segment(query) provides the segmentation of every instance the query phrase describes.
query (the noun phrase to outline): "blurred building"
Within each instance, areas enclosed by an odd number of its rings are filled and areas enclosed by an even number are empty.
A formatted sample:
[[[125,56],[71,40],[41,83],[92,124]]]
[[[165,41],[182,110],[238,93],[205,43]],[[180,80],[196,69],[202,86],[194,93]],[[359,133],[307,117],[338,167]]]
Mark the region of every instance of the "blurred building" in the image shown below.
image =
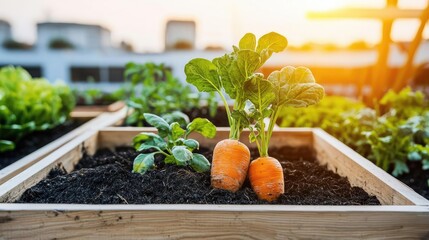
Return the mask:
[[[62,47],[67,48],[66,44],[68,43],[70,48],[88,51],[98,51],[112,48],[110,30],[99,25],[94,25],[71,23],[44,22],[37,24],[37,50],[45,51],[49,48],[54,49],[56,48],[54,44],[56,41],[58,49]],[[59,44],[63,41],[63,45]]]
[[[218,49],[207,51],[195,49],[196,35],[195,23],[191,21],[169,21],[166,26],[165,37],[166,51],[161,53],[138,53],[132,52],[132,46],[125,43],[115,45],[111,40],[111,32],[102,26],[70,23],[41,23],[37,25],[37,40],[31,49],[9,49],[0,44],[0,66],[9,65],[23,66],[35,77],[45,77],[51,81],[60,79],[77,88],[96,87],[109,91],[123,82],[124,65],[131,61],[139,63],[149,62],[163,63],[172,69],[174,75],[185,82],[184,66],[190,60],[196,57],[210,59],[223,55],[226,50]],[[261,71],[266,75],[286,65],[301,66],[307,66],[312,70],[318,82],[322,84],[328,93],[352,96],[357,96],[360,92],[369,90],[370,82],[374,69],[374,65],[377,60],[377,49],[338,49],[334,51],[315,50],[309,51],[290,50],[279,54],[274,54]],[[407,43],[391,44],[391,49],[389,57],[390,76],[393,80],[399,69],[405,61]],[[425,41],[421,45],[415,57],[415,67],[429,62],[429,41]],[[9,23],[0,20],[0,43],[12,38]]]
[[[9,23],[7,21],[1,20],[0,21],[0,44],[3,44],[6,40],[10,40],[12,37],[11,31],[11,27]]]
[[[166,28],[165,39],[165,50],[190,50],[195,48],[196,32],[196,25],[194,21],[177,21],[173,20],[167,22]]]

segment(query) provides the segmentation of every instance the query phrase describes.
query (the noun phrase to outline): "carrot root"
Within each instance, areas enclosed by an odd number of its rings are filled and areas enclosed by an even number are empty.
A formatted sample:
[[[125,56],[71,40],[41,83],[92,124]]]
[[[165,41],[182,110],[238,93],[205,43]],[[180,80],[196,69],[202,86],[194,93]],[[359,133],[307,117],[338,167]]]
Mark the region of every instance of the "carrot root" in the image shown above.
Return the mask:
[[[215,147],[213,152],[213,156],[211,172],[211,183],[212,187],[220,189],[229,190],[227,191],[235,192],[240,189],[246,178],[247,173],[250,161],[250,152],[247,146],[237,140],[227,139],[219,142]]]
[[[284,184],[283,169],[281,165],[277,159],[270,157],[261,157],[251,162],[249,169],[249,178],[251,186],[253,190],[257,195],[260,199],[265,200],[271,202],[277,199],[280,195],[284,193]]]

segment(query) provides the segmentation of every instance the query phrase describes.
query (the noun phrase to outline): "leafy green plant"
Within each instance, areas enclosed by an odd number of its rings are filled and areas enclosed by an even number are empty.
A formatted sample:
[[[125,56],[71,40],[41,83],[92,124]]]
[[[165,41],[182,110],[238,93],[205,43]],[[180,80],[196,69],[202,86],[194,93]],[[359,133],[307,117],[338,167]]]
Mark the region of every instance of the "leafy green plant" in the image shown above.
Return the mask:
[[[133,63],[127,63],[124,75],[130,85],[129,90],[129,97],[127,101],[128,108],[133,109],[133,111],[126,120],[126,125],[132,125],[143,126],[145,120],[144,113],[152,113],[158,115],[174,111],[189,111],[194,108],[199,108],[201,103],[206,100],[212,114],[216,114],[217,102],[214,95],[203,96],[202,94],[192,92],[191,88],[185,85],[172,75],[171,71],[162,64],[147,63],[142,65]]]
[[[261,157],[268,156],[268,148],[274,125],[283,107],[306,107],[317,103],[324,97],[324,91],[323,87],[316,83],[314,77],[309,69],[304,67],[300,67],[296,68],[291,66],[283,67],[280,71],[275,71],[269,75],[267,79],[264,79],[262,74],[255,75],[253,78],[245,82],[245,98],[249,100],[255,106],[250,109],[250,113],[247,118],[248,122],[257,121],[254,126],[248,125],[251,131],[250,138],[251,142],[256,141]],[[270,120],[267,130],[263,119],[267,118]]]
[[[113,103],[113,102],[124,99],[126,95],[125,88],[122,87],[113,92],[104,92],[101,90],[97,88],[90,88],[83,90],[74,89],[73,92],[74,95],[77,100],[77,104],[80,105],[100,105]]]
[[[344,118],[343,115],[349,112],[357,112],[365,106],[364,104],[355,100],[339,96],[326,96],[317,104],[303,108],[283,107],[279,113],[279,121],[276,122],[282,127],[319,127],[323,129],[330,128],[332,124],[341,124]]]
[[[216,128],[209,120],[201,118],[196,118],[183,129],[178,122],[167,123],[164,119],[153,114],[145,113],[144,116],[147,122],[158,129],[158,134],[147,132],[143,132],[134,137],[133,144],[137,151],[142,151],[153,150],[149,153],[141,153],[134,159],[133,172],[144,174],[155,167],[155,155],[159,154],[165,156],[164,162],[167,164],[175,164],[179,166],[189,166],[198,172],[204,172],[210,170],[210,162],[202,155],[192,151],[199,149],[199,143],[197,140],[189,138],[189,136],[192,132],[196,132],[208,138],[213,138],[216,134]]]
[[[409,172],[408,161],[421,161],[423,170],[429,169],[428,151],[429,147],[429,105],[423,93],[418,91],[413,91],[408,87],[397,93],[390,91],[381,99],[376,110],[368,108],[362,108],[363,104],[355,103],[336,97],[327,97],[316,108],[298,109],[294,111],[286,108],[281,114],[280,126],[309,127],[316,127],[318,123],[325,130],[386,171],[391,171],[392,175],[399,176]]]
[[[277,33],[271,32],[261,37],[257,42],[254,34],[248,33],[241,39],[238,47],[233,45],[233,52],[224,55],[224,56],[216,58],[211,61],[206,59],[198,58],[191,60],[185,67],[185,72],[187,77],[186,81],[197,87],[200,92],[204,92],[217,93],[221,98],[225,106],[228,106],[225,93],[234,101],[233,113],[226,107],[229,124],[231,128],[230,135],[230,139],[239,139],[240,134],[244,127],[241,116],[244,110],[246,101],[245,94],[245,82],[258,76],[255,72],[270,58],[273,53],[283,51],[287,45],[287,39],[283,36]]]
[[[74,106],[75,102],[72,92],[68,87],[62,84],[51,85],[49,82],[43,79],[32,79],[30,75],[24,69],[11,67],[0,68],[0,152],[13,150],[17,142],[26,135],[34,131],[39,131],[49,129],[65,122]]]

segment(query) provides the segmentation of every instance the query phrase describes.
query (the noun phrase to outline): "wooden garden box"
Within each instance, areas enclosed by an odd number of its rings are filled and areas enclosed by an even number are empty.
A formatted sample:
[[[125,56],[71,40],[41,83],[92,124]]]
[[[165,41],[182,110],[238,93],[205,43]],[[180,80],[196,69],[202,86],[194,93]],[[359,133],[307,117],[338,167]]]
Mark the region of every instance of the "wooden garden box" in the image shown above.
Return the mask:
[[[114,113],[110,113],[103,114],[97,117],[90,115],[86,115],[82,114],[79,116],[72,116],[72,119],[79,121],[88,121],[83,124],[75,129],[67,133],[61,137],[42,147],[30,154],[20,159],[8,166],[0,170],[0,185],[18,174],[33,164],[40,160],[44,157],[51,153],[71,140],[82,134],[90,129],[98,129],[115,124],[123,119],[125,115],[125,109]]]
[[[110,205],[54,204],[18,204],[10,203],[17,199],[24,191],[44,178],[53,167],[60,165],[70,172],[82,156],[84,148],[90,155],[100,148],[129,145],[133,136],[142,131],[156,131],[152,128],[115,128],[88,131],[7,182],[0,187],[0,238],[13,239],[40,238],[44,239],[65,238],[75,239],[92,238],[113,238],[130,239],[134,238],[157,239],[177,239],[181,238],[204,239],[278,239],[301,238],[333,239],[366,238],[422,239],[429,237],[429,202],[409,188],[325,132],[319,129],[279,129],[273,133],[272,146],[313,146],[320,164],[327,164],[328,168],[349,179],[351,184],[362,188],[379,199],[383,206],[332,206],[260,205]],[[195,135],[202,145],[212,147],[220,140],[228,137],[228,128],[219,128],[216,139],[207,140]],[[244,143],[249,144],[245,132],[242,137]]]
[[[115,112],[120,110],[125,107],[125,103],[122,101],[117,101],[107,105],[98,105],[80,106],[76,106],[72,112],[71,111],[71,116],[74,117],[95,117],[105,112]]]

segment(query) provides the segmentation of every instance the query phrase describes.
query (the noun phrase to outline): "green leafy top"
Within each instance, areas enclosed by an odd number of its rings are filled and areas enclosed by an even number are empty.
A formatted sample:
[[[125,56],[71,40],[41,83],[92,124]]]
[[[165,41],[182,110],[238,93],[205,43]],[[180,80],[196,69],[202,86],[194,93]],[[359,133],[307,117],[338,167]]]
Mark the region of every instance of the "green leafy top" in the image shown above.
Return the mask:
[[[238,139],[242,130],[245,126],[240,116],[240,112],[244,111],[246,99],[245,94],[245,84],[248,80],[253,79],[258,75],[256,71],[269,59],[274,52],[281,52],[287,47],[287,39],[283,36],[275,32],[271,32],[261,37],[256,44],[256,36],[251,33],[247,33],[240,41],[238,46],[233,46],[234,51],[223,56],[216,58],[211,61],[201,58],[197,58],[190,61],[185,67],[186,80],[195,86],[199,91],[206,92],[217,92],[220,96],[226,106],[228,106],[226,99],[225,92],[230,98],[235,99],[233,110],[236,113],[231,113],[229,108],[226,108],[229,122],[231,129],[230,138],[234,139]]]
[[[210,170],[210,162],[202,155],[197,153],[193,153],[193,151],[199,149],[199,142],[194,139],[188,138],[189,134],[193,132],[199,133],[205,137],[212,138],[216,136],[216,128],[208,119],[198,118],[187,124],[186,129],[183,129],[178,122],[173,122],[169,124],[165,119],[153,114],[145,113],[144,116],[147,122],[158,129],[158,134],[147,132],[143,132],[134,137],[133,144],[136,150],[139,151],[154,150],[149,153],[141,153],[135,158],[133,166],[133,172],[144,174],[155,166],[155,155],[160,154],[165,156],[165,163],[174,164],[181,166],[191,166],[196,172],[204,172]]]
[[[57,84],[53,85],[44,79],[33,79],[23,68],[9,66],[0,69],[0,152],[13,150],[17,142],[31,132],[38,130],[44,130],[52,128],[64,122],[68,117],[75,104],[75,100],[70,88],[63,84]]]
[[[287,66],[278,71],[272,72],[266,80],[262,74],[256,75],[245,82],[245,97],[255,106],[250,109],[250,113],[241,115],[247,118],[248,123],[254,122],[257,124],[249,127],[252,131],[250,135],[250,141],[256,141],[261,156],[268,156],[268,147],[274,125],[276,123],[280,110],[285,107],[305,107],[316,104],[321,100],[324,95],[324,91],[323,87],[316,83],[314,77],[309,69],[304,67],[296,67]],[[264,118],[269,118],[270,122],[267,131],[265,127]]]

